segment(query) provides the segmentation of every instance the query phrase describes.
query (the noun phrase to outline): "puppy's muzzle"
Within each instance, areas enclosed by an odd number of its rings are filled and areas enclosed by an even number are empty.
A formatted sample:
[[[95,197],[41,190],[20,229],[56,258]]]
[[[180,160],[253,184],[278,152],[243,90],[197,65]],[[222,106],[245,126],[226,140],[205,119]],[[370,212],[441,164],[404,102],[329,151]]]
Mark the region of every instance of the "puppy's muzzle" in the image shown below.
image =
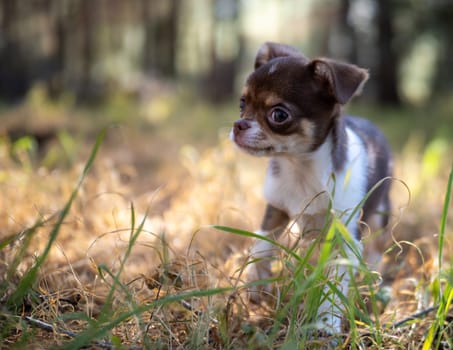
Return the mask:
[[[239,119],[241,120],[238,120],[234,123],[233,130],[234,135],[236,136],[243,131],[249,129],[251,126],[248,121],[244,119]]]

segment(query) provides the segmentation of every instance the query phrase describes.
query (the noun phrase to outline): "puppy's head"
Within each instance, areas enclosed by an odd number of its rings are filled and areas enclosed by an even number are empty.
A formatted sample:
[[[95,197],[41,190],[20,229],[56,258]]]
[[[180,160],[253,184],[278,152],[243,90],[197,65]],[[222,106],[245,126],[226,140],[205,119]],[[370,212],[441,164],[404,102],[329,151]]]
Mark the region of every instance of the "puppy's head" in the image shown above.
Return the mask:
[[[290,46],[266,42],[258,51],[255,62],[255,69],[247,79],[240,102],[240,119],[234,123],[231,136],[235,143],[242,149],[250,154],[262,156],[273,156],[281,154],[301,155],[313,152],[323,143],[339,116],[340,106],[348,102],[354,95],[358,93],[368,77],[367,71],[353,65],[343,63],[328,59],[320,59],[310,60]]]

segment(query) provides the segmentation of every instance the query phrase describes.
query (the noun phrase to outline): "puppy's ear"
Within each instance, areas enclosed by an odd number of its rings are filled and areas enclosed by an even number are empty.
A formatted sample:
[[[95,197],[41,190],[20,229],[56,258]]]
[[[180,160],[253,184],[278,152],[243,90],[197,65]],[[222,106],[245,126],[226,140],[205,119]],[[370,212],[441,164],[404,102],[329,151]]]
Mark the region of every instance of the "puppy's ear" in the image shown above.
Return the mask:
[[[369,76],[367,70],[360,68],[357,66],[336,61],[327,59],[315,59],[310,64],[315,79],[319,80],[327,84],[330,91],[337,101],[339,103],[343,105],[347,103],[352,97],[360,93]]]
[[[270,42],[265,42],[259,49],[256,56],[254,68],[256,69],[268,62],[274,58],[279,57],[283,57],[287,56],[298,57],[302,59],[307,62],[309,62],[307,58],[295,48],[291,46]]]

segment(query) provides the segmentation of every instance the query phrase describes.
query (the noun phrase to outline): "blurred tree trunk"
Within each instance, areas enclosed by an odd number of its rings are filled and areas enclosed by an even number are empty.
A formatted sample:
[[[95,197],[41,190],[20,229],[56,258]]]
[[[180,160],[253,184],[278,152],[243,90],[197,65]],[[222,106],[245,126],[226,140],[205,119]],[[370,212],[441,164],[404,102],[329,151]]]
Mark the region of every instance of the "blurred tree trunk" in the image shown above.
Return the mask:
[[[19,5],[20,1],[16,0],[0,0],[0,9],[2,16],[1,21],[0,44],[0,98],[10,102],[18,100],[25,95],[31,83],[29,77],[27,64],[22,53],[17,28],[17,21],[20,17]]]
[[[61,95],[65,87],[66,52],[67,39],[70,26],[70,22],[66,13],[68,3],[64,1],[60,1],[52,4],[51,9],[53,17],[53,27],[54,47],[52,59],[52,72],[47,82],[48,93],[51,98],[56,99]]]
[[[213,17],[213,29],[211,32],[211,48],[210,52],[211,60],[210,69],[205,80],[204,87],[204,92],[208,99],[215,103],[219,103],[229,99],[233,96],[235,89],[235,80],[239,66],[239,62],[243,48],[243,39],[241,35],[239,21],[239,8],[237,0],[216,0],[212,11]]]
[[[375,1],[377,8],[377,42],[378,48],[377,77],[377,92],[378,102],[390,105],[400,105],[401,103],[400,97],[398,91],[398,76],[399,58],[393,45],[394,39],[394,30],[393,26],[394,8],[395,4],[390,0],[377,0]]]
[[[351,0],[341,0],[339,8],[339,20],[340,32],[343,38],[342,43],[344,47],[345,52],[343,55],[347,62],[358,63],[358,54],[357,39],[356,32],[354,26],[350,22],[349,18],[350,14]]]
[[[81,74],[78,91],[78,99],[82,102],[86,102],[94,96],[94,83],[92,73],[92,69],[95,57],[95,36],[96,32],[95,23],[97,13],[96,8],[96,1],[94,2],[90,0],[80,0],[79,9],[79,24],[81,44],[80,58],[81,60]]]
[[[178,30],[180,0],[168,0],[164,1],[158,0],[142,0],[142,19],[144,31],[143,68],[145,72],[153,72],[171,78],[176,76],[176,57]]]
[[[432,88],[432,94],[453,94],[453,16],[453,6],[450,2],[441,3],[433,5],[434,9],[432,16],[434,20],[433,23],[433,29],[436,34],[436,38],[440,41],[440,52],[435,66],[435,70]]]

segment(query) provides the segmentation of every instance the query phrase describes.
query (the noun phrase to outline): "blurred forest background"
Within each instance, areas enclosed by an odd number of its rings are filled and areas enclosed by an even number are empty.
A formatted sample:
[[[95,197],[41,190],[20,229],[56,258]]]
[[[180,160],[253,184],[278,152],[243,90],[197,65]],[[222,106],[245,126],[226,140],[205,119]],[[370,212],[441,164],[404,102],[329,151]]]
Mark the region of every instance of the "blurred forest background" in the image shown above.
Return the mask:
[[[183,85],[211,102],[217,103],[235,98],[245,72],[249,70],[258,45],[265,40],[280,41],[297,46],[309,56],[331,56],[352,62],[370,69],[372,77],[364,94],[376,103],[390,105],[413,104],[425,104],[433,101],[433,96],[450,96],[453,84],[453,4],[447,0],[420,1],[406,0],[324,0],[250,1],[228,0],[132,0],[127,2],[119,0],[1,0],[0,5],[1,22],[0,41],[0,97],[3,104],[21,102],[36,84],[43,84],[50,99],[57,99],[69,92],[79,104],[103,103],[120,90],[138,98],[153,98],[153,94],[160,91],[159,85],[164,82]]]

